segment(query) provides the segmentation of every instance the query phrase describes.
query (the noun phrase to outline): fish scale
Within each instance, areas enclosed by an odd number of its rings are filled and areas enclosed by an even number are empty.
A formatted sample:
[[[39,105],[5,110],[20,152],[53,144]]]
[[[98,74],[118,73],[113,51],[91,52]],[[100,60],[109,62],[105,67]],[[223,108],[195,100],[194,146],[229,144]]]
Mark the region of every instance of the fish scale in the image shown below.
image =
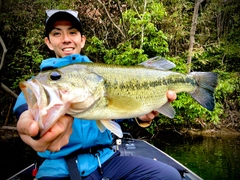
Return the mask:
[[[149,68],[145,68],[140,66],[135,67],[132,71],[131,67],[115,66],[113,64],[111,69],[107,69],[108,65],[102,64],[95,64],[85,64],[92,72],[99,74],[104,80],[105,78],[106,96],[101,98],[106,98],[114,96],[129,97],[124,102],[127,108],[128,99],[130,102],[133,98],[138,105],[139,103],[138,108],[132,107],[132,110],[130,111],[126,108],[105,108],[104,104],[102,106],[98,104],[87,111],[75,116],[87,119],[90,117],[94,119],[112,119],[129,118],[143,115],[147,113],[160,107],[168,101],[166,94],[167,90],[173,90],[179,92],[184,90],[187,92],[192,92],[196,87],[194,83],[190,82],[184,81],[186,83],[182,83],[183,77],[186,79],[186,76],[179,73],[170,72],[166,71],[161,71]],[[180,79],[182,80],[172,81],[169,79]],[[97,112],[103,112],[100,116]],[[177,82],[182,82],[180,83],[175,83]],[[104,100],[105,103],[107,100]]]

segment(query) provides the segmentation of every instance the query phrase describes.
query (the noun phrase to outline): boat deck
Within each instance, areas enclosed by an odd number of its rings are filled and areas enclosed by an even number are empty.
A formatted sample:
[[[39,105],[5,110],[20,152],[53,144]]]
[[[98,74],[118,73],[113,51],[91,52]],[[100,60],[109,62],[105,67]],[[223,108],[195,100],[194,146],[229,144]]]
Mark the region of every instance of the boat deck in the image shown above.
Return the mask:
[[[173,167],[177,169],[183,178],[183,180],[202,180],[202,178],[197,175],[186,167],[174,159],[170,156],[146,141],[143,140],[133,139],[129,133],[125,133],[123,139],[117,139],[115,143],[120,145],[115,145],[114,148],[120,151],[122,156],[138,156],[147,157],[152,159],[157,160],[172,166]]]
[[[164,152],[152,145],[146,141],[137,139],[133,139],[130,133],[124,133],[124,138],[120,139],[115,139],[114,143],[113,148],[120,151],[121,152],[121,156],[138,156],[147,157],[156,160],[160,161],[169,165],[170,165],[178,170],[184,180],[203,180],[200,177],[183,165]],[[31,165],[9,178],[6,180],[33,180],[34,178],[31,174],[35,166],[36,165],[32,164]]]

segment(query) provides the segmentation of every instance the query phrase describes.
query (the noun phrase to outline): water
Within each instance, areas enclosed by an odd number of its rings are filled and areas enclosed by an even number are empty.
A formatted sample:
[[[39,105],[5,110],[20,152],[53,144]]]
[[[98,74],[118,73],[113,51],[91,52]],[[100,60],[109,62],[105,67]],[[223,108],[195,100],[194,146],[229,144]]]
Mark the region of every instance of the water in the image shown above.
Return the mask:
[[[177,160],[185,166],[197,174],[205,180],[233,180],[240,179],[240,142],[240,137],[203,137],[199,136],[193,137],[187,136],[189,137],[170,134],[166,135],[161,135],[158,139],[152,142],[155,146],[162,150]]]
[[[161,134],[157,140],[151,141],[154,145],[168,154],[180,162],[188,168],[197,174],[205,180],[226,180],[224,179],[233,180],[240,179],[240,137],[227,137],[223,138],[211,137],[193,137],[181,136],[177,134],[169,133],[171,134]],[[36,153],[29,147],[22,142],[20,138],[13,138],[8,140],[0,140],[0,147],[1,151],[0,156],[0,179],[5,179],[11,176],[26,167],[33,163],[36,158]]]

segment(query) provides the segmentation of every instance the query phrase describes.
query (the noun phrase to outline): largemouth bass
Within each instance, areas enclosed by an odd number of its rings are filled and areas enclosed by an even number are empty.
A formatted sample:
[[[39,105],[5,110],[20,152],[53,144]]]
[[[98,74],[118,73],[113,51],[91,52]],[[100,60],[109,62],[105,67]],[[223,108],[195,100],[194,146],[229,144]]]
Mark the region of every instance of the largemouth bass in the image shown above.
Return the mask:
[[[56,69],[41,72],[30,80],[20,83],[20,87],[23,92],[29,107],[38,123],[41,130],[40,136],[44,135],[60,117],[66,114],[82,119],[91,120],[96,120],[97,125],[102,132],[107,128],[119,137],[123,136],[120,126],[111,119],[118,119],[138,117],[149,113],[154,110],[171,118],[175,116],[175,110],[168,101],[166,93],[169,89],[177,93],[182,92],[187,92],[201,105],[211,111],[213,110],[215,105],[214,98],[214,90],[217,85],[218,77],[216,73],[208,72],[193,72],[187,75],[171,71],[175,64],[167,60],[156,57],[144,62],[136,66],[129,66],[111,65],[96,63],[82,63],[71,65]]]

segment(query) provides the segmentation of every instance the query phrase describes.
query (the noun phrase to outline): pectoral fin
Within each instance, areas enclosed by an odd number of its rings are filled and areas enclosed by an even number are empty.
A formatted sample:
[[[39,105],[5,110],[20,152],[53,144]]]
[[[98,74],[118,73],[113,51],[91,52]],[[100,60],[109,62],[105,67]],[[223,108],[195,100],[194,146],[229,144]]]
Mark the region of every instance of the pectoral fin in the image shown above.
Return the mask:
[[[165,103],[164,105],[157,109],[158,112],[170,118],[174,118],[175,114],[176,114],[175,110],[172,106],[170,102]]]
[[[123,137],[123,134],[121,128],[119,124],[111,120],[99,120],[101,121],[97,121],[97,125],[101,132],[103,132],[107,129],[106,128],[116,135],[117,136],[121,138]]]
[[[129,110],[127,111],[131,110],[135,110],[139,109],[142,105],[142,102],[139,101],[133,98],[125,96],[107,96],[108,102],[108,107],[112,109],[117,109],[126,110],[124,111]]]

